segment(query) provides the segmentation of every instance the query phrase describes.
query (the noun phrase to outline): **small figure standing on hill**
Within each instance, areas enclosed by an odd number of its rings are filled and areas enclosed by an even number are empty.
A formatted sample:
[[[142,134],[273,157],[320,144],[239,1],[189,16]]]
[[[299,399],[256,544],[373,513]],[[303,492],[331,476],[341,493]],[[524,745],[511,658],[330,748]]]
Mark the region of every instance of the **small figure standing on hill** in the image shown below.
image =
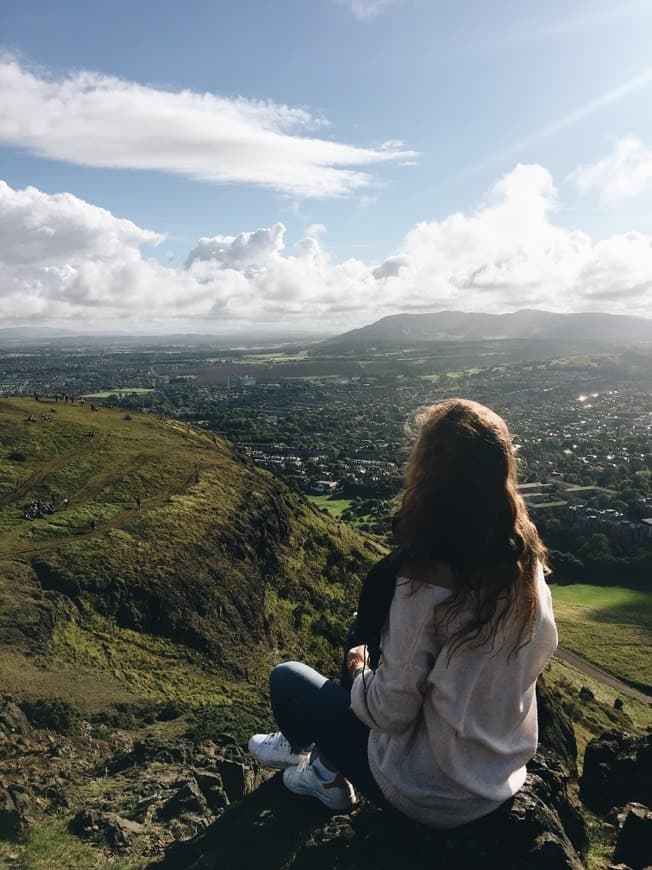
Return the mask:
[[[136,501],[136,506],[137,510],[140,510],[141,506],[141,498],[140,496],[136,496],[135,503]]]
[[[94,532],[96,528],[96,522],[93,518],[90,522],[90,527],[92,532]]]
[[[349,810],[357,800],[355,788],[380,805],[388,804],[411,818],[436,828],[453,828],[489,814],[518,791],[526,778],[526,765],[537,748],[536,680],[558,644],[550,592],[545,580],[547,554],[517,489],[516,464],[511,437],[505,422],[492,411],[476,403],[455,398],[427,409],[419,419],[419,430],[407,464],[402,504],[394,520],[395,550],[371,570],[362,587],[357,620],[339,684],[294,661],[276,666],[270,677],[271,704],[280,732],[252,736],[248,747],[262,765],[285,769],[283,780],[289,791],[316,797],[333,810]]]

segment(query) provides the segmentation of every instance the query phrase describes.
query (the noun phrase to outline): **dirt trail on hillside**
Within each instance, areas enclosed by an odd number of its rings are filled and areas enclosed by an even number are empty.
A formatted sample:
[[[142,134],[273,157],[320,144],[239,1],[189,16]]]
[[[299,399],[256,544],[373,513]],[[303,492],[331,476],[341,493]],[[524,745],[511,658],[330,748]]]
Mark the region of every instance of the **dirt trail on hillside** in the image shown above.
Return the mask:
[[[616,690],[622,694],[640,700],[649,704],[652,703],[652,697],[620,680],[608,672],[594,665],[578,655],[562,647],[558,647],[555,653],[555,657],[583,673],[593,679]]]
[[[148,509],[162,506],[172,495],[182,495],[199,482],[199,474],[207,467],[197,464],[195,469],[178,483],[167,491],[156,496],[142,500],[141,508],[131,508],[124,511],[108,522],[96,525],[95,530],[65,536],[41,542],[37,542],[21,548],[12,548],[12,554],[24,556],[26,555],[41,554],[48,551],[52,551],[64,546],[72,541],[77,542],[97,537],[109,529],[119,529]]]

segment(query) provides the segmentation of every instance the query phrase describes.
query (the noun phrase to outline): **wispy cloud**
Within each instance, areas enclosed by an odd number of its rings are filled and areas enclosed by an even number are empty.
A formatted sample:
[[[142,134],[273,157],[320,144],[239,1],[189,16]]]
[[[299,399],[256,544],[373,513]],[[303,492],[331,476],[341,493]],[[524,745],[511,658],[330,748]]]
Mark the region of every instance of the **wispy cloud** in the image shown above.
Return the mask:
[[[652,85],[652,67],[648,67],[636,76],[619,85],[614,87],[557,119],[507,146],[490,154],[485,158],[448,177],[450,181],[476,174],[499,162],[515,157],[524,150],[540,143],[575,125],[636,92]]]
[[[361,20],[367,20],[379,16],[389,8],[396,5],[401,0],[337,0],[337,3],[348,8],[356,19]]]
[[[165,90],[93,72],[77,72],[64,78],[54,78],[28,69],[13,57],[0,58],[0,143],[21,148],[39,156],[85,166],[154,170],[183,175],[206,182],[255,184],[299,197],[337,197],[367,186],[373,180],[364,168],[386,162],[410,160],[415,154],[392,141],[378,147],[361,147],[314,136],[324,122],[301,107],[292,107],[268,101],[226,98],[216,94]]]
[[[640,197],[652,187],[652,150],[646,146],[635,136],[622,137],[616,144],[610,154],[595,163],[580,166],[571,176],[580,192],[584,193],[597,189],[603,202],[610,203]]]

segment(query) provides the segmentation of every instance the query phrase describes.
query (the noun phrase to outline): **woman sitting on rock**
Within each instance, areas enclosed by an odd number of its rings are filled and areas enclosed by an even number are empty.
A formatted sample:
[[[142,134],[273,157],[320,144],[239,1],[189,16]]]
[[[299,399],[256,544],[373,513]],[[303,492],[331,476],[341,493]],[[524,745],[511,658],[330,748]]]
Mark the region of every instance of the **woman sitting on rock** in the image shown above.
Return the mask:
[[[334,810],[348,810],[356,801],[355,787],[372,801],[388,803],[411,818],[435,827],[455,827],[488,814],[513,795],[524,783],[527,763],[537,750],[536,680],[558,644],[550,593],[545,580],[546,552],[517,489],[517,473],[511,437],[503,419],[476,402],[455,399],[435,405],[421,414],[416,440],[407,464],[403,501],[393,524],[397,549],[372,570],[363,584],[357,623],[357,641],[348,652],[347,666],[352,682],[350,689],[327,679],[302,663],[288,662],[274,668],[270,680],[272,707],[280,732],[252,736],[248,747],[263,766],[286,768],[282,780],[292,792],[315,796]]]

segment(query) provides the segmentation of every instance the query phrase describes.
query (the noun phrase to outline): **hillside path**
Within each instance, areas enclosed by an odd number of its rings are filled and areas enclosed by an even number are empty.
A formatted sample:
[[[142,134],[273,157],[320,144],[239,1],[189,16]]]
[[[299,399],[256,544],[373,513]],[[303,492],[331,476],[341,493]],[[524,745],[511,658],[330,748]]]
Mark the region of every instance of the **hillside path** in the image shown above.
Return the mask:
[[[608,672],[594,665],[578,655],[560,646],[555,651],[555,657],[590,677],[596,681],[615,689],[622,694],[640,700],[649,704],[652,703],[652,698],[641,691],[630,686]]]

